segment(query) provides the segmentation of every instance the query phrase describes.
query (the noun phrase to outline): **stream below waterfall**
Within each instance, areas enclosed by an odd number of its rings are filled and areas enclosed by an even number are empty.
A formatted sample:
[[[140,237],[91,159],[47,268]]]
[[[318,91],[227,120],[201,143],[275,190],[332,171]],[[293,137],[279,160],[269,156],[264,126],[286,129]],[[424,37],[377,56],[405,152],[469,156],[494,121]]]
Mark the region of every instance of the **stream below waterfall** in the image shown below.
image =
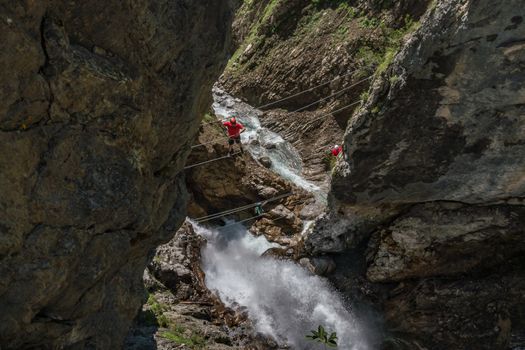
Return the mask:
[[[208,288],[216,293],[227,306],[245,308],[257,331],[274,338],[279,344],[296,349],[321,349],[322,345],[307,340],[306,336],[320,325],[324,326],[328,332],[337,332],[339,349],[346,350],[366,350],[371,349],[365,332],[343,298],[330,284],[326,279],[312,274],[301,266],[293,262],[260,256],[269,248],[279,246],[274,243],[269,243],[264,236],[255,237],[241,224],[228,225],[227,229],[220,229],[192,224],[196,232],[207,239],[208,243],[203,250],[201,264],[206,276],[205,282]],[[302,161],[298,152],[278,134],[262,127],[259,118],[261,112],[215,87],[213,107],[217,116],[227,117],[235,115],[247,129],[243,134],[241,139],[254,159],[264,156],[271,158],[273,171],[302,188],[314,194],[318,203],[326,204],[326,190],[301,177]]]
[[[208,242],[202,252],[202,267],[206,276],[206,284],[209,289],[216,292],[223,302],[230,307],[245,306],[249,317],[258,332],[272,337],[281,344],[289,345],[293,349],[320,349],[319,345],[308,341],[305,336],[322,324],[328,332],[337,331],[339,350],[363,350],[370,349],[364,331],[341,297],[325,279],[312,274],[301,266],[290,261],[273,259],[269,257],[261,257],[262,252],[277,245],[268,242],[263,236],[255,237],[248,232],[245,227],[239,224],[230,226],[226,229],[217,230],[194,225],[195,231],[206,238]]]

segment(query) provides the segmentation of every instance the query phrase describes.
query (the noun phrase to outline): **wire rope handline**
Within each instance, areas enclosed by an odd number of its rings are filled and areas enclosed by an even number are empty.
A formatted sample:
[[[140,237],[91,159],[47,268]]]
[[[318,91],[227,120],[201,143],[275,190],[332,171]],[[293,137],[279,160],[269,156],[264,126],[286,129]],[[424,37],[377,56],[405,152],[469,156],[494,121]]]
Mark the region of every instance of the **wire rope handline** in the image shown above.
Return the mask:
[[[230,155],[220,157],[211,159],[203,162],[192,164],[183,168],[185,170],[202,165],[219,160],[229,158],[242,152],[239,151]]]
[[[198,218],[191,219],[199,223],[204,222],[218,218],[227,215],[244,210],[255,207],[258,205],[276,201],[287,197],[293,195],[292,191],[284,194],[268,199],[256,202],[251,204],[236,208],[217,213]]]
[[[256,219],[265,215],[266,214],[260,214],[262,215],[258,215],[245,219],[235,222],[222,226],[218,227],[217,229],[219,230],[232,226],[245,222]],[[278,220],[282,219],[286,217],[286,215],[284,215],[273,219],[267,219],[274,222]]]
[[[209,221],[215,219],[238,212],[248,209],[252,208],[262,203],[266,204],[266,203],[275,201],[289,196],[293,194],[290,192],[270,199],[259,202],[254,203],[240,207],[213,214],[204,217],[198,218],[193,220],[200,223],[203,222]]]
[[[264,200],[264,201],[259,202],[241,207],[232,209],[222,212],[210,215],[210,216],[197,219],[190,219],[197,222],[198,223],[204,222],[220,218],[231,214],[249,209],[261,205],[267,204],[268,200]],[[288,204],[291,205],[296,205],[304,201],[296,201]],[[283,198],[279,198],[275,197],[277,198],[271,201],[274,201]],[[265,214],[264,212],[261,216]],[[203,219],[201,220],[199,222],[199,219]]]
[[[241,211],[252,208],[252,204],[228,210],[218,213],[214,214],[204,217],[196,219],[193,219],[194,221],[199,222],[203,222],[218,218]]]
[[[299,112],[307,108],[317,104],[323,101],[338,95],[344,91],[349,90],[349,89],[358,85],[365,81],[369,80],[374,76],[372,75],[365,78],[332,94],[308,105],[302,107],[291,112],[289,113],[294,113]]]
[[[343,92],[352,88],[360,84],[365,81],[369,80],[374,76],[372,75],[369,76],[353,84],[335,92],[335,93],[304,106],[298,109],[294,110],[288,113],[294,113],[299,112],[307,108],[317,104],[323,101],[338,95]],[[211,141],[199,144],[192,145],[191,148],[195,148],[203,146],[217,142],[227,138],[227,136],[223,136],[225,137],[218,138]],[[208,124],[220,122],[220,120],[215,121],[204,124],[200,124],[202,125],[206,125]]]
[[[326,114],[307,122],[305,125],[306,126],[307,126],[318,120],[323,119],[325,118],[341,111],[349,108],[357,104],[361,103],[361,100],[357,100],[357,101],[345,106]]]
[[[276,101],[259,106],[257,109],[260,109],[268,107],[279,103],[293,98],[301,95],[307,92],[309,92],[323,86],[333,83],[333,82],[353,74],[361,70],[357,69],[341,76],[339,76],[327,82],[320,84],[308,89],[299,92],[293,95],[280,99]]]
[[[301,91],[294,95],[286,97],[276,101],[259,106],[254,107],[252,108],[258,109],[265,108],[286,100],[290,99],[294,97],[299,96],[306,92],[314,90],[322,86],[327,85],[335,81],[343,78],[353,74],[359,71],[359,69],[355,70],[351,72],[337,77],[325,83],[320,84],[306,90]],[[302,107],[302,108],[292,112],[297,112],[305,108],[307,108],[315,104],[325,100],[336,95],[341,92],[355,86],[373,77],[373,74],[351,85],[346,87],[327,97],[321,99],[306,106]],[[215,120],[213,121],[200,124],[202,126],[219,122],[221,120]]]
[[[312,124],[316,121],[325,118],[341,111],[349,108],[359,103],[361,103],[361,99],[356,101],[350,104],[326,114],[307,122],[304,127],[307,127]],[[226,156],[216,158],[202,162],[194,164],[184,167],[184,170],[190,169],[198,166],[202,165],[219,160],[223,159],[230,158],[235,155],[241,153],[240,151]]]
[[[200,144],[198,144],[191,146],[192,149],[214,143],[218,141],[220,141],[224,139],[227,139],[227,136],[223,136],[225,137],[218,138],[211,141]],[[341,110],[336,110],[334,111],[329,113],[329,114],[321,116],[320,119],[321,119],[334,113],[336,113],[340,111]],[[344,108],[347,108],[356,104],[361,101],[360,100],[354,102],[350,105]],[[304,107],[302,108],[306,108],[317,103],[321,101],[320,99],[319,101],[315,102],[310,105]],[[294,113],[300,111],[300,109],[298,110],[293,111],[290,113]],[[318,119],[315,119],[311,121],[307,123],[307,124],[316,120]],[[326,99],[330,97],[325,98]],[[334,94],[335,95],[338,93]]]

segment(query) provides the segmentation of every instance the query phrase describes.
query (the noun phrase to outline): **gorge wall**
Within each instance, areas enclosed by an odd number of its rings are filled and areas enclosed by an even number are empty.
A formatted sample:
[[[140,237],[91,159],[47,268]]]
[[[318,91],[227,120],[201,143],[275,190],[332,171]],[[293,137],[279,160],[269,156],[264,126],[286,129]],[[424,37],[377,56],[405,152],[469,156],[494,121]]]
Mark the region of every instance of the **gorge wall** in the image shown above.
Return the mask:
[[[169,240],[185,218],[186,198],[184,180],[181,172],[198,129],[198,121],[210,103],[210,88],[222,70],[229,47],[232,4],[228,1],[104,1],[0,1],[0,75],[1,79],[0,134],[0,316],[0,348],[5,349],[39,348],[120,349],[125,334],[143,299],[142,276],[150,249]]]

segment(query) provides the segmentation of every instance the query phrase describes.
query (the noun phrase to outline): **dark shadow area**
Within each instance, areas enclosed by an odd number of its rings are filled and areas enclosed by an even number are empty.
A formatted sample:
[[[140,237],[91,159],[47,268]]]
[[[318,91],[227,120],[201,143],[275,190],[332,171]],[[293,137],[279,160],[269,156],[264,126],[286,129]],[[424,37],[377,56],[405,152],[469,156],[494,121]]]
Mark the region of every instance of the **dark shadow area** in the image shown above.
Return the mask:
[[[135,319],[125,340],[123,350],[157,350],[157,344],[154,336],[158,330],[159,326],[156,315],[150,310],[141,310]]]

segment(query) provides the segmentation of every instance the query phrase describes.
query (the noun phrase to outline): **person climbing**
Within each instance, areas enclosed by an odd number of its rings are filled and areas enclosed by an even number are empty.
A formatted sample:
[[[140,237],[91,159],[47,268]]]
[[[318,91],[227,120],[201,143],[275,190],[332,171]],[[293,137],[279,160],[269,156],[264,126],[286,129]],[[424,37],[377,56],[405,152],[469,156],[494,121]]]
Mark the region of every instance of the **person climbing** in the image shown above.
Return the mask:
[[[343,151],[342,147],[336,144],[331,150],[331,154],[335,157],[338,157],[341,153]]]
[[[264,212],[263,208],[262,207],[263,204],[261,203],[257,203],[254,209],[254,211],[257,216],[261,216]]]
[[[227,131],[228,136],[229,152],[230,157],[233,153],[233,146],[235,142],[239,145],[241,153],[243,153],[243,148],[241,142],[240,134],[246,130],[244,126],[239,122],[237,122],[235,117],[231,117],[229,121],[223,122],[222,123],[223,126]]]

